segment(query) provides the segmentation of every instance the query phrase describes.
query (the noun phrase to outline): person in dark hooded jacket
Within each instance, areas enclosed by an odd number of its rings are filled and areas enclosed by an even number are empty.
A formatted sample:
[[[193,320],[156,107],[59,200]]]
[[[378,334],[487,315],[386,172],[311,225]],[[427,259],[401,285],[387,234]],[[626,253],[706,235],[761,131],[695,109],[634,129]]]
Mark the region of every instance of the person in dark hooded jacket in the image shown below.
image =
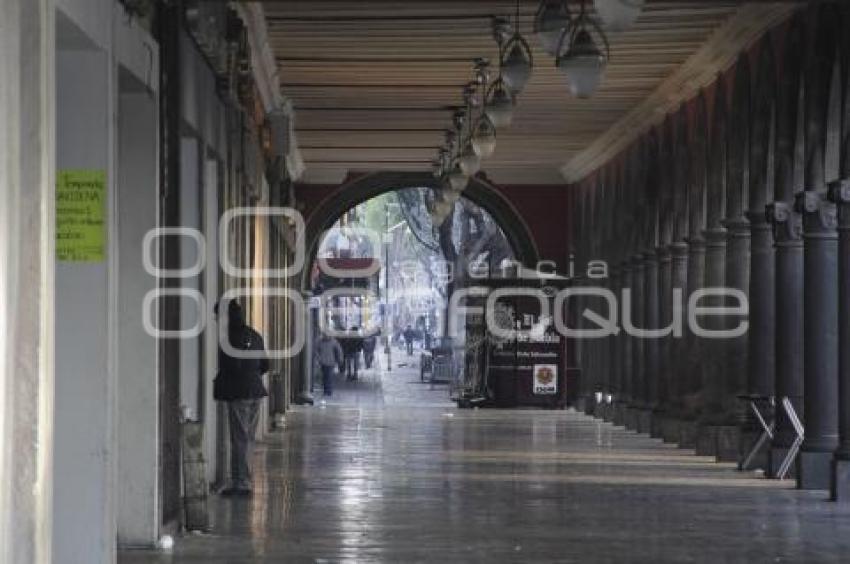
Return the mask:
[[[221,492],[224,496],[241,495],[250,495],[252,491],[252,460],[261,399],[268,395],[261,377],[269,370],[269,364],[262,337],[246,323],[242,307],[236,301],[228,301],[227,306],[226,333],[228,342],[234,351],[227,352],[223,347],[219,347],[219,371],[214,384],[214,396],[217,401],[225,401],[228,407],[231,449],[231,486]],[[213,311],[219,316],[218,303]]]

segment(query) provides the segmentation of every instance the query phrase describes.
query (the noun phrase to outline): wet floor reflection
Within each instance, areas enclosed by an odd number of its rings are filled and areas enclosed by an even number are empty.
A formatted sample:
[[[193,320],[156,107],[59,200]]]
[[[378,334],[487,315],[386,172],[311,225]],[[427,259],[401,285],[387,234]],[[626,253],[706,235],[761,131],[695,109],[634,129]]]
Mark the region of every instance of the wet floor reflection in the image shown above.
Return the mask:
[[[764,480],[659,442],[571,412],[527,411],[461,411],[444,408],[411,408],[360,409],[329,407],[300,409],[289,414],[285,431],[270,436],[258,453],[255,498],[248,500],[214,499],[212,505],[214,532],[211,536],[180,538],[172,556],[141,553],[122,554],[122,562],[195,562],[368,561],[391,562],[477,561],[606,562],[850,562],[850,511],[825,501],[825,492],[798,492],[787,483]]]

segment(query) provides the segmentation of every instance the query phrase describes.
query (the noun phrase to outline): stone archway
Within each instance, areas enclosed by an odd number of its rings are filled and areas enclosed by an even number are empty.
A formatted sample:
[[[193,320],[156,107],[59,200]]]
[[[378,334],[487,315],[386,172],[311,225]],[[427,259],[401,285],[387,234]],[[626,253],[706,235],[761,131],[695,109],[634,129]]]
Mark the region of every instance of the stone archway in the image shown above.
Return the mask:
[[[360,203],[385,193],[401,189],[416,187],[440,188],[440,181],[427,172],[376,172],[361,176],[336,188],[312,210],[306,219],[305,257],[310,265],[315,254],[323,233],[328,229],[348,210]],[[536,265],[539,259],[539,252],[530,230],[520,214],[497,188],[480,178],[473,178],[463,195],[489,213],[503,230],[519,262],[525,265]],[[310,268],[306,268],[301,272],[300,289],[306,292],[309,288]]]

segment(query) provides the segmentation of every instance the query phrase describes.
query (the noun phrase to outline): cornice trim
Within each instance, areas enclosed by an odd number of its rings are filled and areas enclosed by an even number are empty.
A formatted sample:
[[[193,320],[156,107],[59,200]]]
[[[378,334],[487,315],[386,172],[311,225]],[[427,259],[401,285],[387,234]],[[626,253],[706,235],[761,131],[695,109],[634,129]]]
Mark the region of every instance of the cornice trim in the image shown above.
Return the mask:
[[[650,95],[561,168],[561,174],[568,183],[577,183],[615,157],[654,126],[661,122],[684,102],[696,96],[700,89],[713,83],[719,74],[732,66],[741,52],[745,51],[769,30],[788,18],[799,8],[799,4],[784,2],[743,4],[706,42]]]

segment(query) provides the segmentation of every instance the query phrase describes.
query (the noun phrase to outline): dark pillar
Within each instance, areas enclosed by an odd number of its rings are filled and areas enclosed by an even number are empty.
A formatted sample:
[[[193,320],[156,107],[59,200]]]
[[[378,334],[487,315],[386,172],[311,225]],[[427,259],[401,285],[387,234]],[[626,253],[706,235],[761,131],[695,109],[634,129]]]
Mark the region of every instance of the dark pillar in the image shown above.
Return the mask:
[[[669,361],[671,367],[669,387],[670,393],[671,419],[669,442],[680,443],[684,408],[683,404],[689,378],[688,371],[688,355],[687,341],[683,335],[678,336],[674,333],[670,336]],[[671,257],[671,321],[673,317],[673,306],[674,302],[683,312],[685,305],[685,295],[687,291],[688,261],[689,248],[687,244],[680,241],[670,245]],[[678,298],[673,294],[678,290]],[[665,436],[665,442],[669,437]]]
[[[839,445],[834,457],[831,490],[831,499],[842,502],[850,502],[850,179],[834,183],[830,188],[830,198],[838,207],[839,254],[838,259],[839,283],[839,305],[838,309],[839,323],[839,378],[838,382],[839,394]]]
[[[696,447],[697,454],[703,456],[718,456],[717,439],[719,427],[727,423],[723,418],[723,404],[725,396],[725,342],[717,339],[706,339],[700,343],[701,359],[700,373],[703,384],[699,405],[699,414]],[[704,286],[712,288],[724,287],[726,282],[725,270],[727,235],[725,229],[718,227],[704,231],[706,249],[705,258]],[[724,321],[716,316],[711,316],[703,321],[707,329],[716,331],[723,329]],[[714,307],[723,306],[723,301],[717,297],[702,302],[704,306]]]
[[[744,423],[746,411],[737,396],[745,393],[747,382],[747,334],[723,340],[725,351],[724,359],[725,373],[723,395],[721,402],[722,428],[718,430],[717,457],[724,461],[734,461],[738,460],[740,435],[737,430],[731,430],[730,426],[740,427]],[[724,224],[727,230],[726,261],[725,267],[726,287],[740,290],[746,293],[749,288],[750,235],[748,221],[741,219],[728,219]],[[730,319],[731,326],[737,326],[740,320]]]
[[[838,363],[838,434],[839,440],[833,463],[831,491],[833,501],[850,502],[850,181],[844,180],[834,183],[830,188],[829,197],[838,207],[838,316],[839,320],[838,333],[839,350]]]
[[[653,423],[652,436],[663,438],[665,422],[670,415],[671,385],[672,367],[670,363],[671,354],[672,336],[666,336],[658,339],[658,406]],[[657,249],[658,263],[658,272],[659,328],[666,327],[671,323],[672,313],[672,283],[671,254],[668,246]]]
[[[803,489],[828,489],[830,484],[832,457],[838,445],[838,305],[838,283],[837,256],[838,244],[836,208],[821,191],[808,190],[797,194],[796,205],[803,217],[804,259],[804,385],[805,435],[798,464],[798,488]]]
[[[619,344],[619,360],[621,384],[619,407],[621,415],[620,424],[626,425],[628,418],[627,410],[633,399],[633,376],[632,353],[632,340],[626,331],[621,330],[618,336]],[[633,274],[631,262],[625,259],[620,265],[620,287],[617,293],[618,303],[622,303],[622,292],[624,289],[631,288],[633,284]]]
[[[641,432],[649,432],[647,421],[644,415],[648,403],[646,391],[644,361],[645,357],[644,348],[646,339],[631,336],[632,345],[631,352],[632,380],[632,397],[631,408],[634,415],[634,430]],[[645,328],[644,310],[645,294],[644,290],[645,276],[645,265],[643,255],[637,254],[632,257],[632,294],[631,313],[633,322],[637,327]]]
[[[605,420],[614,423],[619,423],[615,416],[619,399],[622,389],[621,371],[622,367],[621,358],[621,340],[619,334],[606,337],[606,351],[604,359],[608,376],[608,385],[605,393],[612,395],[612,401],[607,404]],[[608,289],[617,296],[621,281],[621,273],[617,265],[612,261],[610,264],[610,275],[608,281]]]
[[[723,345],[718,340],[710,339],[702,343],[703,357],[702,378],[706,385],[706,401],[703,411],[706,424],[722,424],[723,422],[717,419],[716,415],[722,412],[725,390],[723,374],[724,370],[724,361],[722,357]],[[726,285],[726,258],[727,236],[725,229],[718,228],[705,231],[706,244],[705,279],[705,287],[711,287],[718,288]],[[716,330],[722,329],[723,321],[712,315],[706,320],[706,324],[709,329]],[[705,304],[712,306],[722,305],[715,301]]]
[[[775,264],[775,255],[771,229],[764,212],[764,204],[760,204],[763,211],[747,213],[750,223],[751,245],[749,303],[750,301],[747,363],[749,376],[748,380],[747,393],[754,396],[773,396],[775,389]],[[748,449],[762,432],[761,426],[751,411],[747,411],[747,419],[743,430],[743,445]],[[767,464],[766,451],[761,451],[757,460],[758,467],[764,468]]]
[[[683,381],[685,385],[685,395],[683,399],[683,420],[692,423],[697,420],[699,406],[703,389],[702,366],[704,360],[702,352],[702,340],[687,329],[687,318],[685,317],[686,345],[684,364],[687,368],[687,372],[683,376]],[[706,242],[701,236],[688,238],[687,279],[687,287],[683,297],[685,307],[691,295],[704,287],[706,264]],[[685,445],[680,443],[680,446],[690,448],[694,446],[695,435]],[[686,308],[683,315],[687,315]]]
[[[645,263],[644,272],[644,314],[643,325],[648,329],[657,329],[659,325],[659,264],[658,255],[654,252],[650,251],[643,254]],[[659,356],[659,340],[654,338],[643,340],[644,354],[644,379],[647,401],[647,409],[653,412],[658,410],[660,401],[659,392],[660,379]]]
[[[803,268],[802,219],[789,203],[779,201],[772,204],[767,210],[773,225],[776,251],[775,273],[776,327],[775,395],[779,406],[786,396],[791,402],[798,416],[803,420]],[[776,428],[769,455],[768,476],[775,476],[796,436],[793,426],[783,409],[777,409]]]

